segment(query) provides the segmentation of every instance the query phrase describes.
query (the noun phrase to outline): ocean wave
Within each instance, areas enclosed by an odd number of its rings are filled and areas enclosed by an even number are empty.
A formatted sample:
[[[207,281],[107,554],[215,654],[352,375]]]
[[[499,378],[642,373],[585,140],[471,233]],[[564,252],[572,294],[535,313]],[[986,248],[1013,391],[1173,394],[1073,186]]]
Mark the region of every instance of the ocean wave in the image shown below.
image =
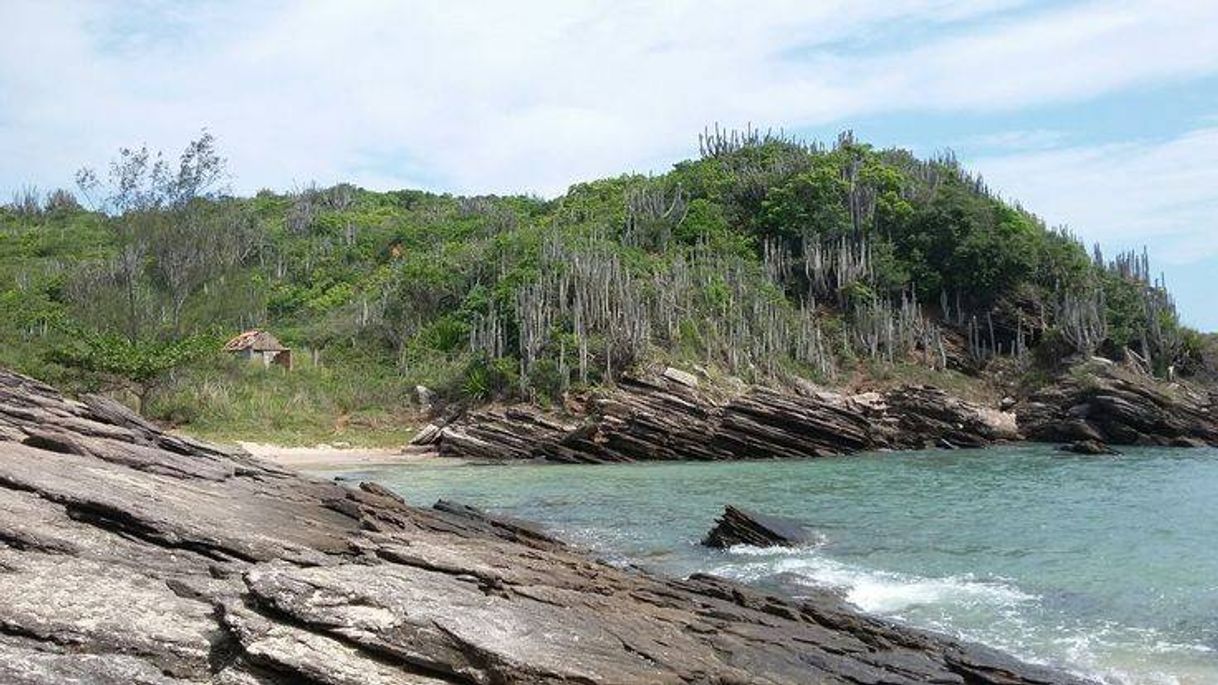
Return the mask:
[[[1218,682],[1211,646],[1172,641],[1153,629],[1132,627],[1109,622],[1044,624],[1042,596],[1023,590],[1006,578],[978,578],[970,574],[932,577],[865,568],[829,558],[816,549],[764,548],[740,546],[729,549],[730,560],[713,567],[710,572],[748,583],[764,583],[779,577],[786,585],[820,590],[831,589],[861,609],[996,647],[1033,662],[1076,666],[1080,674],[1110,685],[1198,685]]]
[[[1036,600],[1036,596],[1023,592],[1010,583],[1000,580],[980,580],[969,575],[927,578],[899,573],[860,568],[822,556],[814,548],[795,551],[788,549],[764,549],[739,546],[731,548],[730,553],[739,559],[717,567],[713,572],[747,582],[756,582],[772,576],[785,575],[810,587],[821,588],[827,587],[841,590],[846,600],[865,611],[882,614],[897,614],[911,607],[940,604],[1005,606]]]
[[[1133,627],[1112,622],[1103,622],[1085,628],[1078,626],[1057,626],[1054,631],[1059,634],[1052,642],[1062,650],[1070,661],[1089,670],[1087,674],[1108,685],[1211,685],[1218,681],[1218,670],[1211,656],[1213,649],[1208,645],[1168,640],[1156,629]]]

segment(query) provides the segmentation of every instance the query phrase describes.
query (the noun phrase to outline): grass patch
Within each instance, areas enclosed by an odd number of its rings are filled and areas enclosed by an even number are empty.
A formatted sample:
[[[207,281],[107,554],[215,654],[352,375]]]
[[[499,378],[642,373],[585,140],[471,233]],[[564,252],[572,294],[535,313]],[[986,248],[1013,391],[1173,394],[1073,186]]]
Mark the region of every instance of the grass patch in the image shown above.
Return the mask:
[[[293,446],[306,446],[343,442],[362,447],[388,447],[406,444],[423,419],[411,397],[411,385],[398,375],[365,371],[351,365],[334,368],[312,365],[304,358],[292,372],[278,367],[265,368],[236,359],[217,357],[177,375],[166,389],[156,394],[148,407],[150,417],[174,426],[179,431],[213,441],[230,442],[241,440]]]
[[[1002,390],[993,383],[982,377],[970,376],[954,370],[935,370],[921,365],[910,363],[900,363],[892,364],[875,362],[862,365],[861,371],[863,378],[860,389],[873,390],[883,390],[905,385],[926,385],[938,388],[960,398],[982,404],[995,404],[1001,399]]]

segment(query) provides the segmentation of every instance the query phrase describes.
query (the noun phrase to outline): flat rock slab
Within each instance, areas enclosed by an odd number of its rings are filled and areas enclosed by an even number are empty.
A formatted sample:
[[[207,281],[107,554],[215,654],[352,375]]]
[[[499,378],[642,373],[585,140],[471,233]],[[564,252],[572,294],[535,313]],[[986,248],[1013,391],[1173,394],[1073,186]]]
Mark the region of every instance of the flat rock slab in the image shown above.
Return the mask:
[[[295,475],[244,454],[169,435],[104,399],[74,401],[31,379],[0,371],[0,682],[21,684],[412,685],[447,683],[674,683],[828,683],[1018,685],[1079,682],[1059,672],[1025,664],[996,651],[862,615],[830,595],[798,602],[710,576],[676,580],[606,565],[524,523],[449,502],[434,509],[412,506],[379,485],[352,489]],[[542,431],[565,435],[573,428],[513,413]]]

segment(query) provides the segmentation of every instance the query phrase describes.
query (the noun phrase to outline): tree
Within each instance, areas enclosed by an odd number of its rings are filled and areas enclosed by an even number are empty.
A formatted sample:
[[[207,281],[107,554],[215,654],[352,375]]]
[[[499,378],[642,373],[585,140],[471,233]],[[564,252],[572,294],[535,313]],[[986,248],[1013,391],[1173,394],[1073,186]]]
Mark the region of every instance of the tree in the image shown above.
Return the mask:
[[[68,289],[80,308],[78,319],[91,325],[76,324],[73,346],[55,353],[62,364],[100,376],[109,385],[127,387],[137,395],[142,409],[149,395],[172,370],[215,344],[211,337],[188,334],[182,317],[188,300],[229,269],[243,263],[258,244],[256,225],[243,203],[221,197],[220,184],[225,176],[224,161],[216,152],[214,139],[207,131],[189,143],[174,164],[145,147],[121,149],[102,180],[93,170],[83,169],[76,176],[84,198],[104,215],[113,253],[90,268],[81,269]]]
[[[224,160],[216,153],[214,138],[206,131],[184,149],[175,167],[166,162],[162,154],[150,152],[147,147],[120,150],[119,158],[111,163],[105,185],[92,170],[85,169],[78,173],[78,184],[86,197],[107,215],[116,253],[100,272],[101,280],[119,290],[126,305],[120,320],[107,322],[134,342],[146,334],[150,292],[157,291],[166,299],[169,324],[174,335],[184,334],[183,312],[188,299],[225,271],[244,262],[261,242],[257,225],[244,203],[222,198],[218,184],[225,177]]]
[[[762,204],[763,223],[769,233],[776,236],[791,237],[807,234],[812,234],[824,239],[835,239],[851,228],[851,215],[847,205],[849,185],[836,170],[822,163],[812,170],[798,175],[770,192]]]
[[[186,363],[216,350],[217,342],[213,336],[197,335],[173,340],[151,339],[130,340],[124,336],[77,329],[72,337],[73,343],[53,353],[54,360],[66,366],[98,375],[109,388],[124,388],[135,394],[138,403],[137,410],[143,412],[151,395],[159,388],[173,370]]]
[[[182,312],[187,300],[207,283],[225,271],[244,262],[258,244],[256,225],[241,205],[233,202],[205,202],[196,200],[185,207],[173,211],[168,221],[152,234],[149,239],[153,273],[166,291],[169,299],[173,335],[181,335],[183,331]]]
[[[134,345],[144,333],[145,317],[140,296],[155,247],[160,263],[167,264],[174,303],[184,302],[183,290],[194,282],[195,265],[205,260],[206,237],[197,229],[200,224],[196,213],[206,208],[199,200],[215,199],[219,182],[225,176],[224,161],[216,152],[214,137],[205,130],[198,139],[190,142],[179,158],[175,171],[160,152],[152,153],[146,146],[120,149],[119,158],[111,162],[104,184],[94,170],[83,168],[77,173],[77,183],[84,196],[99,210],[110,216],[109,224],[116,249],[110,265],[111,278],[122,292],[126,303],[124,316],[118,327]],[[179,328],[180,304],[174,304],[175,330]],[[188,240],[183,240],[183,231],[193,231]]]

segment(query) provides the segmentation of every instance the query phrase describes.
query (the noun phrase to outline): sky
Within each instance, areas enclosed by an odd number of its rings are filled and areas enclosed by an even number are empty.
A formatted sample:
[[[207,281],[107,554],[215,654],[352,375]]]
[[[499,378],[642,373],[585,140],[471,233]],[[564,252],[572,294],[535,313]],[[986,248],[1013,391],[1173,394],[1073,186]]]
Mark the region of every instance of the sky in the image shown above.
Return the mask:
[[[120,147],[143,144],[175,154],[204,127],[216,136],[238,193],[349,181],[371,189],[417,188],[462,193],[559,195],[574,182],[628,172],[659,172],[697,153],[697,134],[708,126],[773,128],[827,142],[848,128],[866,142],[929,154],[951,149],[999,193],[1110,252],[1146,247],[1174,293],[1187,324],[1218,331],[1218,0],[1131,2],[1039,2],[1018,0],[636,1],[479,2],[384,0],[215,1],[0,0],[0,199],[23,187],[71,187],[76,168],[104,166]]]

